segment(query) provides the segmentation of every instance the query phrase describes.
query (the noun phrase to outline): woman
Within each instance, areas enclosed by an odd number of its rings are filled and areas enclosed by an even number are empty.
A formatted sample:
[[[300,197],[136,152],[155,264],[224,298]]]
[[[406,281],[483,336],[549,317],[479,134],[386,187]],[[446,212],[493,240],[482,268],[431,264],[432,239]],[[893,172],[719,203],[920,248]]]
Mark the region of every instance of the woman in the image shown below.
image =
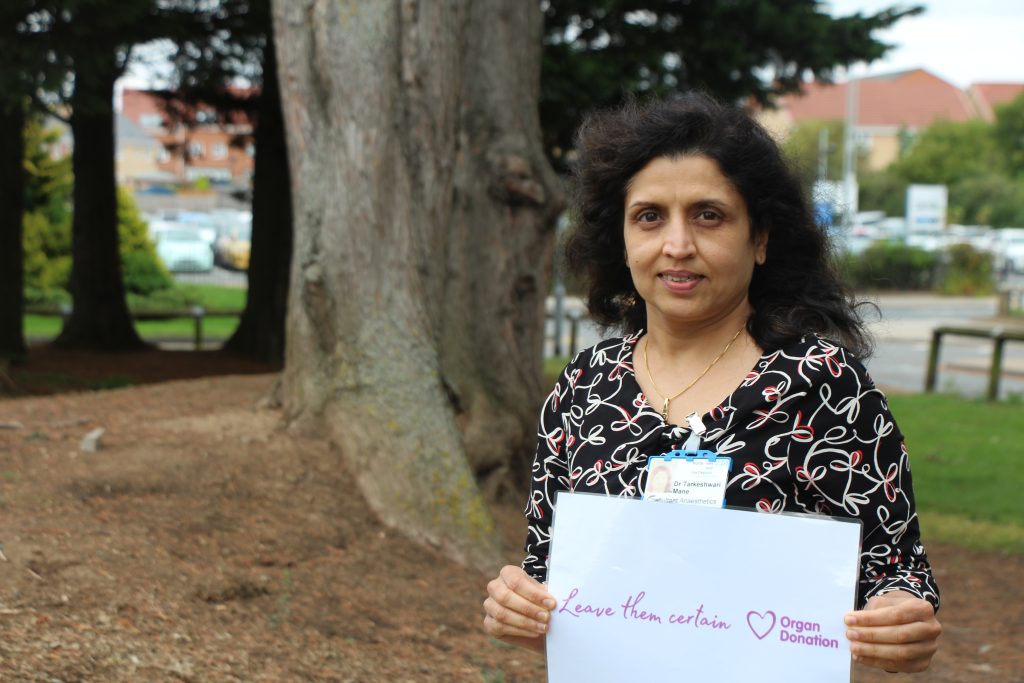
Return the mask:
[[[939,593],[920,542],[906,449],[884,401],[859,360],[870,352],[863,324],[831,264],[827,243],[776,144],[748,115],[698,94],[677,100],[636,105],[592,116],[580,131],[577,149],[577,229],[567,245],[567,260],[589,285],[588,307],[594,320],[625,333],[582,352],[566,367],[542,411],[531,495],[526,511],[529,527],[523,566],[506,566],[488,586],[484,630],[503,640],[541,650],[555,599],[544,587],[553,497],[560,489],[640,498],[648,484],[647,458],[681,446],[697,431],[700,446],[731,457],[734,464],[726,486],[725,504],[770,512],[811,512],[860,518],[864,523],[858,603],[861,609],[845,616],[853,660],[891,671],[922,671],[930,664],[941,628],[935,618]]]

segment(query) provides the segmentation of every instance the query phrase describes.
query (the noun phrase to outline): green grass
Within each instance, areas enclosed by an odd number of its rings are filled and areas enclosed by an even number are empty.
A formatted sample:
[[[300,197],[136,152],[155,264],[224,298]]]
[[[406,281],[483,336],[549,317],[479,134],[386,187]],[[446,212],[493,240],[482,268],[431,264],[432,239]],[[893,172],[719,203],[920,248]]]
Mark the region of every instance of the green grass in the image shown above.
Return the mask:
[[[940,394],[891,396],[890,407],[905,437],[909,454],[916,498],[926,539],[972,547],[1024,553],[1024,413],[1024,407],[1017,401],[993,403]]]
[[[973,520],[963,516],[946,514],[929,510],[919,511],[922,536],[926,544],[934,542],[955,545],[969,549],[987,551],[999,551],[1024,555],[1024,525],[1011,523],[1001,523]]]
[[[47,338],[54,337],[60,332],[62,325],[61,318],[54,316],[25,315],[23,319],[25,337],[42,337]]]
[[[194,333],[194,321],[190,318],[155,321],[141,321],[136,323],[136,327],[140,335],[144,338],[155,338],[192,337]],[[202,325],[203,339],[219,339],[228,337],[233,333],[238,324],[239,318],[235,317],[204,317]]]
[[[889,397],[890,407],[906,439],[918,504],[922,509],[966,517],[973,520],[1024,525],[1024,507],[1021,490],[1024,486],[1024,407],[1017,403],[988,403],[949,395],[923,394]]]
[[[245,305],[246,289],[211,285],[180,285],[171,290],[143,299],[135,299],[132,308],[150,310],[185,310],[194,305],[201,305],[208,310],[242,310]],[[138,321],[136,327],[140,335],[145,339],[172,338],[192,338],[194,334],[194,322],[191,316],[177,319]],[[62,323],[59,317],[53,316],[25,315],[24,319],[25,335],[31,338],[51,339],[57,336],[61,330]],[[202,330],[204,340],[225,339],[232,334],[238,323],[238,317],[204,317]]]

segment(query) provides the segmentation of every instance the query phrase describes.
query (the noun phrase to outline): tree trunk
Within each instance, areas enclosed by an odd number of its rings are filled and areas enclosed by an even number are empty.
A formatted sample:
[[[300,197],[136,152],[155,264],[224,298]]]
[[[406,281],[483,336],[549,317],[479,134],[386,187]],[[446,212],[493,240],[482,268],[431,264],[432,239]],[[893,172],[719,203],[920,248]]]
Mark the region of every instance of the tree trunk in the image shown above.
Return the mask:
[[[255,132],[256,153],[253,188],[251,259],[249,267],[246,306],[237,329],[227,343],[226,348],[267,362],[278,363],[283,362],[285,342],[285,325],[292,246],[292,209],[291,186],[273,38],[271,34],[264,52],[263,81]]]
[[[542,270],[549,256],[545,241],[553,194],[539,145],[536,108],[540,24],[539,7],[516,0],[372,3],[313,0],[302,5],[281,0],[274,4],[283,103],[295,198],[295,235],[283,393],[284,403],[295,421],[325,428],[349,463],[367,500],[384,520],[414,538],[437,544],[462,561],[491,569],[498,561],[494,532],[468,462],[459,423],[483,435],[488,418],[498,429],[489,448],[523,447],[525,436],[494,418],[505,399],[521,396],[532,414],[537,407],[540,345]],[[509,375],[519,388],[473,387],[479,381],[504,381]],[[506,100],[488,94],[491,89],[511,89]],[[522,276],[522,281],[491,284],[487,280]],[[508,373],[494,369],[506,363],[516,366]],[[496,225],[473,224],[497,216]],[[508,58],[504,66],[480,63]]]
[[[72,99],[71,127],[74,143],[72,163],[74,178],[73,198],[71,294],[73,299],[73,310],[62,331],[54,343],[58,346],[113,351],[139,348],[144,345],[136,332],[126,304],[118,245],[118,222],[116,196],[113,88],[118,71],[115,56],[98,51],[75,59],[75,84]]]
[[[525,487],[536,442],[536,425],[544,389],[541,385],[544,325],[544,303],[548,289],[555,220],[564,203],[561,184],[544,155],[538,112],[543,21],[537,3],[514,0],[473,0],[461,98],[460,147],[456,165],[454,206],[449,235],[441,344],[442,373],[454,405],[471,465],[488,494],[509,483]]]
[[[24,292],[23,287],[23,220],[25,175],[24,170],[24,146],[25,108],[19,103],[13,103],[6,106],[0,105],[0,200],[0,358],[22,359],[26,352],[23,325]]]

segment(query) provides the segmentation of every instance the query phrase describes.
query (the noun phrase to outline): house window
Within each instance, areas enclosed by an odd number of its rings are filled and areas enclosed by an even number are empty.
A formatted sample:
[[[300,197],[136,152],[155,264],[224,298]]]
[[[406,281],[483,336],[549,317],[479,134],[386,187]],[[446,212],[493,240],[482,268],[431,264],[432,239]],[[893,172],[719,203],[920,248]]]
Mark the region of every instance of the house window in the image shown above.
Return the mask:
[[[171,155],[168,149],[162,146],[157,153],[156,158],[158,162],[163,163],[170,161]]]
[[[212,159],[226,159],[228,152],[227,145],[223,143],[215,143],[212,147]]]
[[[255,148],[254,144],[250,142],[245,145],[245,152],[247,156],[251,157],[255,157]]]
[[[189,154],[191,158],[198,159],[203,157],[204,153],[204,145],[200,142],[191,142],[189,145]]]
[[[163,125],[163,119],[160,114],[152,113],[142,114],[139,119],[140,125],[145,128],[161,128]]]

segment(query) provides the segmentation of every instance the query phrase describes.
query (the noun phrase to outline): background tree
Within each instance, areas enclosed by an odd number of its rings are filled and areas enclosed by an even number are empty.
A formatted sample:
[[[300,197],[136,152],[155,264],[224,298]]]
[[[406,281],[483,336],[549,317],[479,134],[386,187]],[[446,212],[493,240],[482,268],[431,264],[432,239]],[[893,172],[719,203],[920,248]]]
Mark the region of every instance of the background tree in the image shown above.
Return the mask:
[[[253,179],[251,254],[245,307],[237,328],[225,345],[227,349],[273,363],[283,363],[286,337],[285,325],[292,253],[293,217],[290,174],[272,32],[268,31],[266,44],[263,50],[261,89],[255,114],[255,165]]]
[[[58,303],[57,291],[66,288],[71,269],[71,219],[73,180],[70,156],[55,157],[53,149],[60,137],[60,132],[54,127],[45,125],[42,115],[37,113],[30,117],[24,130],[26,183],[24,194],[24,272],[25,296],[30,303],[47,304]]]
[[[1019,179],[1024,178],[1024,93],[1016,97],[1013,101],[996,107],[996,120],[993,133],[996,144],[1004,159],[1004,167],[1009,176]]]
[[[541,319],[553,219],[560,205],[558,183],[544,158],[537,116],[541,21],[538,5],[517,0],[466,0],[441,3],[314,3],[307,8],[282,0],[274,3],[280,78],[295,196],[295,248],[288,314],[288,344],[283,386],[284,404],[295,422],[320,426],[340,447],[369,503],[384,519],[412,536],[443,545],[452,555],[483,567],[496,561],[493,531],[465,455],[469,444],[486,433],[473,422],[486,417],[493,429],[491,462],[506,463],[510,448],[523,449],[526,405],[532,413],[540,396]]]
[[[993,124],[978,120],[962,122],[938,121],[921,132],[897,161],[884,170],[859,173],[861,208],[882,210],[891,215],[904,215],[906,190],[909,184],[942,184],[948,186],[949,198],[948,220],[952,223],[991,225],[998,227],[1024,224],[1024,188],[1016,177],[1015,155],[1019,153],[1020,143],[1014,144],[1015,128],[1024,118],[1024,97],[1016,102],[997,109],[997,122]]]
[[[983,175],[998,167],[998,151],[991,133],[991,124],[978,120],[961,122],[937,121],[924,130],[910,146],[909,150],[889,167],[892,172],[914,183],[952,185],[969,177]]]
[[[823,130],[827,130],[827,149],[825,167],[825,179],[833,181],[841,180],[843,171],[843,138],[846,127],[842,121],[813,120],[802,123],[794,128],[785,139],[782,146],[787,157],[797,170],[806,191],[810,191],[815,181],[820,180],[820,137]]]
[[[882,210],[888,216],[904,216],[906,208],[906,193],[909,183],[906,178],[888,169],[862,171],[858,173],[858,205],[861,211]]]
[[[136,332],[126,304],[118,244],[113,95],[114,81],[123,73],[135,45],[161,38],[174,38],[196,29],[198,19],[211,5],[201,0],[36,0],[24,31],[45,49],[51,69],[62,69],[67,77],[52,98],[69,111],[68,119],[74,140],[72,163],[75,179],[73,194],[72,259],[70,290],[75,305],[55,345],[113,350],[136,348],[143,344]]]
[[[809,74],[827,83],[837,66],[880,58],[890,47],[872,37],[874,32],[891,26],[900,19],[923,11],[922,7],[890,8],[871,15],[856,14],[839,18],[831,17],[822,3],[806,0],[718,2],[714,0],[558,0],[544,3],[545,27],[541,114],[546,146],[557,161],[572,145],[572,137],[585,111],[617,104],[625,92],[663,94],[699,88],[730,102],[750,98],[767,105],[776,95],[798,91]]]
[[[255,165],[252,182],[252,229],[246,305],[237,328],[225,345],[226,349],[278,364],[284,360],[285,322],[291,257],[292,227],[291,185],[275,58],[269,0],[221,0],[216,11],[205,14],[206,25],[187,39],[179,40],[174,62],[178,83],[174,96],[175,101],[212,104],[226,120],[241,113],[254,123]],[[230,85],[241,79],[252,86],[242,91]]]
[[[45,56],[26,37],[23,24],[34,6],[31,0],[9,0],[0,5],[0,54],[4,54],[5,68],[0,70],[0,189],[0,259],[0,358],[21,358],[26,352],[23,327],[23,283],[22,218],[24,211],[24,143],[23,134],[26,124],[28,100],[39,82]]]
[[[1005,175],[990,172],[982,175],[966,177],[949,188],[950,206],[950,223],[956,223],[1002,227],[1011,226],[1024,226],[1024,183],[1016,181]]]
[[[0,201],[0,358],[20,358],[26,351],[23,328],[23,270],[22,227],[24,184],[22,161],[24,150],[22,132],[25,122],[25,103],[0,99],[0,185],[3,189]]]
[[[114,83],[124,70],[133,44],[146,39],[139,35],[143,22],[152,21],[149,2],[119,2],[115,10],[111,2],[87,1],[80,3],[51,2],[41,23],[53,49],[62,56],[73,76],[72,90],[66,99],[70,106],[69,122],[74,142],[72,162],[75,181],[73,193],[72,264],[69,287],[73,300],[73,309],[55,343],[59,346],[117,350],[141,347],[142,343],[136,332],[126,304],[117,239],[114,120],[113,97]]]

